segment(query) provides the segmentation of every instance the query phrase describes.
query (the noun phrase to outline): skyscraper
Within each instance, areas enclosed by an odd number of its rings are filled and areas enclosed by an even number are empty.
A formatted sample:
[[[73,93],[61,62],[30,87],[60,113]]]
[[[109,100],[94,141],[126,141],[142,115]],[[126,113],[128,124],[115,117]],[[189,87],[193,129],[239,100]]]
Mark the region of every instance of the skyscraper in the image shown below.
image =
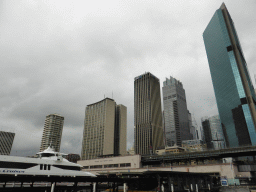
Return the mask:
[[[115,144],[114,145],[114,154],[119,155],[126,155],[127,151],[126,149],[127,145],[127,107],[123,105],[119,104],[120,105],[116,105],[115,116],[115,125],[114,140]]]
[[[254,76],[255,80],[255,85],[256,83],[256,73]],[[256,94],[256,87],[255,89],[255,96]]]
[[[51,145],[52,148],[57,152],[61,151],[60,150],[61,140],[64,122],[64,117],[60,115],[56,114],[51,114],[47,116],[46,117],[44,126],[43,135],[42,137],[40,151],[42,151],[46,149]]]
[[[166,81],[163,82],[163,86],[162,90],[163,94],[164,114],[165,124],[165,133],[166,145],[168,146],[172,146],[176,145],[181,146],[183,140],[191,140],[192,138],[192,134],[190,133],[190,129],[192,125],[191,118],[191,114],[188,112],[187,107],[185,92],[185,91],[181,82],[172,77],[169,78],[171,79],[166,78]]]
[[[135,131],[134,135],[135,139],[135,144],[134,146],[136,154],[142,154],[140,155],[146,154],[155,153],[156,148],[164,146],[163,139],[162,116],[161,103],[160,90],[160,86],[159,79],[150,73],[149,72],[134,78],[134,117]]]
[[[126,153],[127,117],[127,108],[123,105],[116,105],[116,102],[112,99],[106,98],[98,102],[88,105],[87,105],[85,113],[84,128],[81,156],[82,160],[93,159],[106,155],[112,155],[116,156],[120,154],[121,155],[125,155]]]
[[[196,127],[194,123],[194,118],[192,121],[192,117],[190,112],[188,110],[188,119],[190,131],[192,141],[193,140],[197,140],[198,139],[196,129]]]
[[[227,137],[226,140],[228,146],[233,147],[248,145],[256,145],[256,134],[255,130],[256,122],[256,111],[255,107],[256,103],[256,99],[254,90],[239,40],[235,29],[234,24],[224,3],[215,13],[203,34],[210,70],[218,108],[224,134]]]
[[[12,147],[13,142],[15,135],[15,133],[0,131],[0,155],[10,155],[10,154]]]
[[[220,121],[219,116],[220,115],[216,115],[208,118],[209,117],[204,117],[201,119],[204,132],[205,136],[204,136],[206,144],[208,149],[216,149],[214,150],[225,148],[226,146],[223,132]]]

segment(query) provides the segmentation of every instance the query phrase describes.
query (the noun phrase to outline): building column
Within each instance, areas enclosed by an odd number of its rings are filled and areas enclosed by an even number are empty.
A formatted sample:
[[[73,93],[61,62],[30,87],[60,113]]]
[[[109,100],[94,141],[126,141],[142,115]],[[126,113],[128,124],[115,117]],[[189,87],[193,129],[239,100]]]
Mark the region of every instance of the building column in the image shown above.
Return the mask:
[[[127,192],[128,187],[126,183],[124,183],[123,187],[123,191],[126,192]]]
[[[76,192],[77,190],[77,183],[79,182],[75,182],[74,185],[74,191]]]
[[[54,192],[55,184],[55,182],[52,182],[51,191],[52,192]]]
[[[159,174],[157,174],[158,187],[158,191],[161,192],[161,178]]]
[[[95,181],[93,184],[93,192],[96,192],[97,189],[96,188],[97,183]]]

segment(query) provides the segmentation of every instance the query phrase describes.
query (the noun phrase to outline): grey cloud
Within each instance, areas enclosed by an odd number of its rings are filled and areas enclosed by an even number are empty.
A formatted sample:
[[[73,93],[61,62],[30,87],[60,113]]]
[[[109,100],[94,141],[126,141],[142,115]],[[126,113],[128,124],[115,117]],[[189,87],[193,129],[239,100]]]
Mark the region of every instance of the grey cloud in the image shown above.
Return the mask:
[[[26,1],[19,2],[9,0],[2,3],[0,14],[0,22],[2,29],[0,33],[0,47],[1,57],[0,84],[3,91],[0,94],[0,126],[5,128],[14,127],[21,130],[25,133],[18,135],[13,148],[21,153],[35,151],[40,145],[45,116],[51,113],[59,113],[65,117],[63,136],[61,149],[67,153],[71,150],[80,154],[81,146],[81,136],[83,129],[84,115],[86,105],[96,102],[106,97],[112,97],[112,92],[117,103],[127,105],[128,113],[128,147],[132,146],[133,140],[133,109],[133,86],[134,77],[147,71],[151,72],[161,80],[161,86],[165,77],[173,76],[182,82],[186,91],[188,108],[195,116],[199,125],[201,116],[218,114],[215,100],[202,34],[215,11],[220,7],[222,1],[179,1],[175,3],[171,1],[160,2],[150,1],[107,1],[109,2],[99,1],[97,3],[81,1]],[[255,3],[243,3],[233,0],[225,2],[236,25],[251,75],[256,74],[255,55]],[[36,139],[28,138],[24,144],[18,145],[31,131]]]

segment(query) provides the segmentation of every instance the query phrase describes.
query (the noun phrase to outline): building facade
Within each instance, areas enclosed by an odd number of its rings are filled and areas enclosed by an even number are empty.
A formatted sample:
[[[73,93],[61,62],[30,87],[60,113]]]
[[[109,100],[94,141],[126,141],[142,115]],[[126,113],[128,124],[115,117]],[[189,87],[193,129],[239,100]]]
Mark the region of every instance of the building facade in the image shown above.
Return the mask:
[[[164,111],[165,127],[165,132],[166,146],[175,146],[173,145],[181,146],[183,140],[190,140],[192,139],[192,135],[190,132],[190,128],[192,127],[191,116],[187,109],[187,105],[186,100],[185,91],[181,82],[172,77],[169,78],[171,79],[166,78],[166,81],[164,81],[162,90],[163,96]]]
[[[204,131],[205,137],[205,142],[207,146],[208,149],[215,149],[215,150],[219,149],[226,148],[226,144],[220,120],[219,115],[214,115],[216,116],[208,117],[204,117],[200,120],[202,120],[202,126]]]
[[[255,81],[255,85],[256,83],[256,75],[254,75]],[[255,96],[256,94],[256,87],[255,90],[254,89],[255,92]]]
[[[103,172],[103,171],[124,170],[131,170],[137,169],[141,167],[141,156],[139,155],[128,155],[130,156],[125,156],[111,157],[101,158],[85,160],[81,160],[77,162],[79,164],[83,166],[83,171],[88,171],[95,174],[99,174]]]
[[[0,155],[10,155],[13,143],[14,137],[15,137],[15,133],[0,131]]]
[[[197,128],[196,123],[194,118],[193,116],[193,120],[191,114],[188,110],[188,118],[190,130],[190,132],[192,136],[191,135],[192,140],[197,140],[198,138]]]
[[[85,113],[84,128],[82,146],[81,156],[82,160],[95,159],[101,156],[105,156],[109,155],[112,156],[125,155],[126,153],[127,117],[127,108],[122,105],[116,105],[116,102],[112,99],[106,98],[98,102],[88,105],[87,105]]]
[[[198,140],[198,139],[196,140],[188,140],[182,141],[182,147],[186,149],[188,151],[203,151],[207,150],[207,145],[202,140]]]
[[[58,114],[51,114],[47,116],[46,117],[44,127],[43,134],[41,142],[40,152],[45,150],[46,149],[51,145],[52,148],[57,152],[61,151],[60,150],[61,141],[63,128],[64,122],[64,117]]]
[[[127,107],[123,105],[120,104],[116,106],[115,115],[115,122],[114,143],[115,141],[114,148],[114,154],[119,155],[123,155],[127,154],[127,149],[126,151],[127,143]]]
[[[224,3],[215,13],[203,34],[204,41],[207,55],[211,74],[212,81],[217,102],[218,109],[227,145],[230,147],[235,147],[247,145],[256,145],[256,134],[255,130],[256,126],[256,99],[254,90],[239,40],[232,20]]]
[[[162,115],[161,105],[160,88],[160,83],[158,78],[148,72],[135,78],[134,83],[134,121],[135,127],[134,134],[135,144],[134,142],[135,153],[140,155],[155,153],[156,148],[163,146],[163,138]]]

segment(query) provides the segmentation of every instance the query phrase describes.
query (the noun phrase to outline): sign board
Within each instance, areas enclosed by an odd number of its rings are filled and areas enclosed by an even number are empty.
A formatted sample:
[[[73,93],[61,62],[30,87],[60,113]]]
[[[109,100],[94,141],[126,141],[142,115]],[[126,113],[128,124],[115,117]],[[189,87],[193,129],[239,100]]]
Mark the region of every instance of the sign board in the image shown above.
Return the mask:
[[[226,176],[221,176],[220,178],[221,186],[228,186],[228,180]]]
[[[221,180],[221,186],[228,186],[228,181],[226,180]]]

